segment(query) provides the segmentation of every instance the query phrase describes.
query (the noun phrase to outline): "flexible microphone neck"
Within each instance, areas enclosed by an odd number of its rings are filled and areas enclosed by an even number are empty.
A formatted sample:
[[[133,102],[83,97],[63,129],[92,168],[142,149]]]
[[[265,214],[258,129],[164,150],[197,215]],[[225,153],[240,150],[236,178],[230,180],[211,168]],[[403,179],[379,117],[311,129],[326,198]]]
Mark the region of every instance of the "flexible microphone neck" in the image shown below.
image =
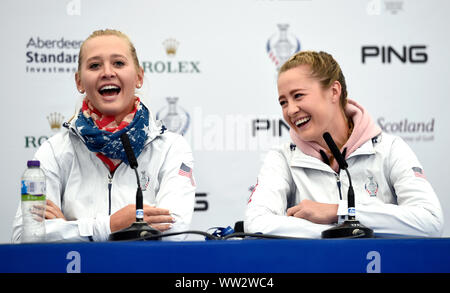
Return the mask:
[[[339,166],[339,168],[344,170],[347,174],[349,182],[349,187],[347,196],[348,206],[348,216],[349,220],[355,220],[355,205],[354,192],[353,188],[350,174],[348,170],[348,165],[345,159],[340,151],[329,133],[325,132],[323,135],[323,137],[330,150],[337,162]]]
[[[342,154],[337,146],[331,136],[328,132],[323,133],[323,137],[326,143],[337,162],[341,170],[342,169],[347,169],[348,167],[348,165]]]
[[[322,231],[322,238],[368,238],[373,237],[373,230],[364,226],[356,220],[355,213],[355,197],[350,174],[348,170],[348,166],[346,161],[333,140],[330,134],[327,132],[323,134],[323,137],[333,155],[338,163],[339,167],[344,170],[347,174],[349,182],[349,187],[347,196],[348,212],[348,219],[339,225],[326,230]]]
[[[129,138],[126,132],[125,132],[121,134],[120,139],[123,145],[126,156],[129,164],[132,169],[136,169],[138,166],[138,165],[133,149],[129,140]]]
[[[110,234],[109,239],[113,241],[130,240],[159,240],[162,238],[158,236],[162,233],[160,231],[150,226],[144,219],[143,200],[143,196],[138,173],[137,170],[138,164],[129,140],[128,135],[124,132],[120,137],[130,166],[135,172],[137,181],[136,204],[136,221],[128,227]],[[150,234],[152,237],[150,238]]]
[[[130,166],[134,171],[136,176],[137,183],[136,202],[136,222],[143,222],[144,220],[143,202],[143,198],[141,186],[139,176],[137,169],[138,165],[134,152],[130,143],[129,138],[126,132],[124,132],[120,137],[122,143],[127,157],[128,162]]]

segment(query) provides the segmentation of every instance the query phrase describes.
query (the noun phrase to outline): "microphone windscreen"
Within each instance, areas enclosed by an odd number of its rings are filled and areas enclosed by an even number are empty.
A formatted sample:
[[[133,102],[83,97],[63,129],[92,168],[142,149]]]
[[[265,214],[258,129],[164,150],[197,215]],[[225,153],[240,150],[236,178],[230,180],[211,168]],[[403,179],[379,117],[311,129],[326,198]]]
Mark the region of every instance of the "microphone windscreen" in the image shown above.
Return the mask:
[[[138,167],[138,165],[134,152],[130,143],[129,138],[126,132],[124,132],[120,137],[121,140],[127,157],[130,167],[134,169]]]
[[[345,160],[340,151],[336,145],[330,134],[327,132],[326,131],[323,135],[323,137],[330,150],[337,162],[341,170],[342,169],[346,169],[348,166]]]

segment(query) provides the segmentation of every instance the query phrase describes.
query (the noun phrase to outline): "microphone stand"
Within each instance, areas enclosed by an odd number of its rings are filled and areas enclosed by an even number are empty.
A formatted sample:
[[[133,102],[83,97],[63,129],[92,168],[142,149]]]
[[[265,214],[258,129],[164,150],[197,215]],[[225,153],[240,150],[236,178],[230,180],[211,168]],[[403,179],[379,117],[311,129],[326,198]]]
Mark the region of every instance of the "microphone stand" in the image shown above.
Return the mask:
[[[348,166],[344,158],[331,137],[327,131],[323,136],[326,142],[338,163],[340,168],[344,170],[347,173],[349,181],[349,187],[347,195],[348,207],[348,218],[343,223],[339,225],[323,231],[321,232],[322,238],[373,238],[373,230],[363,225],[356,219],[355,212],[355,197],[350,174],[347,168]]]
[[[136,221],[128,227],[110,234],[109,240],[113,241],[134,240],[160,240],[160,237],[148,237],[151,236],[157,236],[161,234],[160,231],[149,226],[147,222],[144,221],[143,198],[141,186],[137,169],[138,165],[127,134],[124,132],[120,138],[124,147],[130,166],[134,171],[136,175],[137,182],[136,203]]]
[[[326,230],[321,232],[322,238],[373,238],[373,230],[363,225],[357,220],[356,221],[355,213],[354,192],[349,173],[347,169],[344,169],[347,173],[350,183],[347,196],[348,204],[348,218],[343,223],[339,225]]]

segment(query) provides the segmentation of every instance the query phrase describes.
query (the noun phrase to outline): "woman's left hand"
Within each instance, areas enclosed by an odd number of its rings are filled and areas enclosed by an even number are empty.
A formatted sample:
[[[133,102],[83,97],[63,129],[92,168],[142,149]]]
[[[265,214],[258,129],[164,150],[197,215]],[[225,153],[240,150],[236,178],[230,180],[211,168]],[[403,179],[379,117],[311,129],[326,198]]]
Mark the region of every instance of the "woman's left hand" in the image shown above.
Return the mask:
[[[337,222],[338,218],[337,216],[338,204],[331,204],[321,203],[309,200],[303,200],[297,205],[292,207],[287,210],[287,216],[293,216],[298,218],[302,218],[314,223],[319,224],[329,224]]]
[[[52,219],[61,218],[65,220],[66,220],[64,215],[59,207],[50,200],[47,199],[46,203],[45,218],[46,219]]]

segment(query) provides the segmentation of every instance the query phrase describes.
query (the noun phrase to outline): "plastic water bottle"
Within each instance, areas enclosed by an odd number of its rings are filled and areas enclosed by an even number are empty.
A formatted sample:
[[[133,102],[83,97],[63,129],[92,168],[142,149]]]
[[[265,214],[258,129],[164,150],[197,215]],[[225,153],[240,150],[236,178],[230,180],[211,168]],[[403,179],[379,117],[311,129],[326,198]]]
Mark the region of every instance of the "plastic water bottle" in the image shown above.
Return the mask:
[[[21,197],[22,223],[23,230],[22,235],[22,242],[41,242],[45,241],[45,218],[46,196],[46,180],[45,175],[40,166],[40,162],[36,160],[31,160],[27,162],[27,167],[21,179]]]

